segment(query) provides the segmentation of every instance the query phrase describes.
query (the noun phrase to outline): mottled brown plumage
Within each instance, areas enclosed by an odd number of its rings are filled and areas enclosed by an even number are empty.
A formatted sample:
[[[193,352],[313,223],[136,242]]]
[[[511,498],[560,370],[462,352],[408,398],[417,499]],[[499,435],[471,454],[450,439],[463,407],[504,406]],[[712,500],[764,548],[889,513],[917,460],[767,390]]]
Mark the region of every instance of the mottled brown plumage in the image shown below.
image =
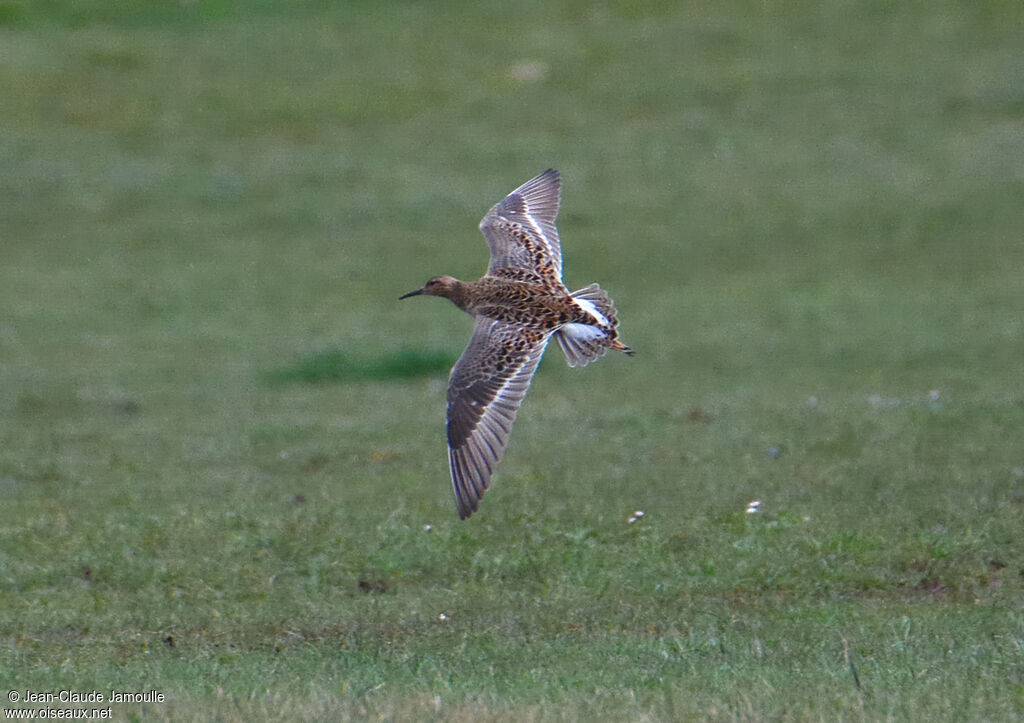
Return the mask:
[[[612,349],[633,354],[617,337],[618,319],[612,302],[596,283],[572,293],[563,284],[560,242],[555,222],[559,207],[560,188],[558,171],[549,170],[519,187],[489,211],[479,224],[490,249],[491,259],[487,274],[476,282],[464,282],[447,275],[431,278],[423,288],[401,296],[430,295],[446,297],[476,319],[472,338],[450,374],[448,393],[447,426],[451,475],[460,517],[467,518],[475,511],[504,453],[513,422],[549,340],[554,335],[571,366],[583,366]]]

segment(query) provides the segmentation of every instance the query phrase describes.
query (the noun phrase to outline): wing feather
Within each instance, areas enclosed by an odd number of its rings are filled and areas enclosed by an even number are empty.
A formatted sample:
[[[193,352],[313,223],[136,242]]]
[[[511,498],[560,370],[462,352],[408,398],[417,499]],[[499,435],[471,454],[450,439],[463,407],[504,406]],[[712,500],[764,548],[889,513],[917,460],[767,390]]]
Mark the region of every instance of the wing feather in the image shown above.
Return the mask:
[[[491,478],[504,453],[514,421],[547,344],[549,335],[478,316],[472,338],[452,371],[448,387],[447,427],[451,476],[460,517],[465,518],[477,510],[479,500],[490,485]]]
[[[550,169],[522,185],[493,207],[481,221],[480,228],[488,243],[491,254],[489,273],[502,268],[525,269],[546,278],[553,277],[560,285],[562,274],[562,261],[559,235],[555,224],[560,202],[560,178],[557,171]]]

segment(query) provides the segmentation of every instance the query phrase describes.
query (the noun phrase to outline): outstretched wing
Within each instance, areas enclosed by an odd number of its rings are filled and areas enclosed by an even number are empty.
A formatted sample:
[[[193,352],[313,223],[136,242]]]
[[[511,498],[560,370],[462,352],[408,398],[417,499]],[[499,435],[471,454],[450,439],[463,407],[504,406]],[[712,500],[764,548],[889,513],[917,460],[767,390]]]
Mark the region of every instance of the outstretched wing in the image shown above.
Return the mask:
[[[562,261],[559,236],[555,223],[559,208],[560,184],[558,171],[550,169],[522,185],[493,207],[481,221],[480,228],[488,243],[491,257],[488,273],[501,268],[522,268],[535,273],[544,279],[552,278],[560,284],[562,276]]]
[[[519,327],[483,317],[478,317],[472,338],[451,373],[447,396],[447,429],[451,475],[460,518],[465,519],[477,510],[479,500],[489,486],[491,477],[504,453],[514,420],[547,344],[549,334]]]

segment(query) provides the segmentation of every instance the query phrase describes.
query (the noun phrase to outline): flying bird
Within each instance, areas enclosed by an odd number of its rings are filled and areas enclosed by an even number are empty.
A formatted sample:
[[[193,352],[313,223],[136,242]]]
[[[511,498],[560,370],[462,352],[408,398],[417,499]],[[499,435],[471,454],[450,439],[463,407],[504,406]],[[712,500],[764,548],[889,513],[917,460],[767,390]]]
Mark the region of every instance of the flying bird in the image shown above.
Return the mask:
[[[633,351],[618,339],[618,320],[612,300],[595,282],[573,293],[563,283],[560,241],[555,222],[560,202],[560,179],[558,171],[550,169],[523,184],[490,209],[479,225],[491,251],[488,272],[477,281],[464,282],[447,275],[432,277],[422,288],[403,295],[401,299],[419,295],[443,296],[476,319],[471,340],[452,369],[447,392],[447,435],[451,476],[458,512],[463,520],[475,512],[506,449],[512,425],[548,343],[554,336],[570,366],[584,366],[612,349],[632,355]]]

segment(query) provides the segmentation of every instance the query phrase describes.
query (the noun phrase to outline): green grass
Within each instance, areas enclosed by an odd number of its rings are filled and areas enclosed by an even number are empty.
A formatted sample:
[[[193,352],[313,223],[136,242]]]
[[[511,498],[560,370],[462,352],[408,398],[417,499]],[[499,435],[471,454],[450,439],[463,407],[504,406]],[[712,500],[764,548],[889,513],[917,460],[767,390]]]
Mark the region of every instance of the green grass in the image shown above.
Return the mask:
[[[112,706],[116,718],[213,720],[378,718],[392,720],[1004,720],[1024,718],[1024,204],[1024,36],[1016,3],[528,3],[26,2],[0,1],[0,666],[0,682],[14,691],[162,691],[164,703]],[[469,337],[470,320],[440,299],[396,300],[437,273],[475,279],[487,264],[476,222],[504,193],[549,166],[562,170],[566,282],[575,288],[597,280],[615,297],[633,360],[615,354],[584,370],[567,369],[556,349],[542,365],[493,488],[472,520],[458,521],[447,478],[443,422],[446,369]]]
[[[338,349],[329,349],[310,354],[292,364],[270,372],[266,378],[268,382],[285,383],[306,383],[339,382],[369,379],[399,379],[424,376],[436,377],[439,373],[447,372],[456,360],[455,355],[442,351],[403,350],[374,359],[355,358]]]

